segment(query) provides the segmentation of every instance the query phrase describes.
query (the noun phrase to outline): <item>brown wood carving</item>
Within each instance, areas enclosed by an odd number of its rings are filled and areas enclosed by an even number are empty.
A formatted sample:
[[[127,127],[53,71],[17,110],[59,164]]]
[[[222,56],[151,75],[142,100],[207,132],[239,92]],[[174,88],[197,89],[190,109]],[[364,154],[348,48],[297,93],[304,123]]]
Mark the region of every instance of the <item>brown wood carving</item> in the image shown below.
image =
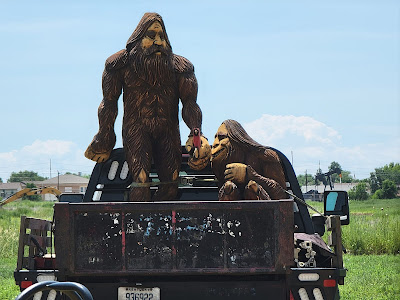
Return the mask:
[[[279,158],[276,152],[258,143],[252,139],[238,122],[233,120],[225,120],[219,128],[216,134],[212,149],[211,165],[219,183],[219,200],[258,200],[281,199],[287,198],[284,188],[286,187],[284,171]]]
[[[110,56],[106,61],[102,79],[103,99],[98,109],[99,129],[93,140],[85,152],[86,157],[98,162],[103,162],[108,158],[115,144],[114,123],[118,112],[117,101],[123,91],[124,112],[122,134],[126,157],[134,182],[130,195],[130,201],[150,201],[150,190],[148,186],[150,166],[153,159],[162,183],[152,200],[170,200],[175,198],[177,191],[177,182],[181,161],[181,143],[179,130],[178,111],[179,98],[182,103],[182,118],[192,132],[197,127],[201,132],[202,114],[197,102],[198,87],[193,65],[184,57],[173,54],[164,23],[160,15],[153,13],[145,13],[126,44],[126,48]],[[210,147],[206,139],[202,136],[201,154],[191,158],[192,167],[200,169],[206,165],[211,152]],[[195,148],[190,141],[189,148]]]

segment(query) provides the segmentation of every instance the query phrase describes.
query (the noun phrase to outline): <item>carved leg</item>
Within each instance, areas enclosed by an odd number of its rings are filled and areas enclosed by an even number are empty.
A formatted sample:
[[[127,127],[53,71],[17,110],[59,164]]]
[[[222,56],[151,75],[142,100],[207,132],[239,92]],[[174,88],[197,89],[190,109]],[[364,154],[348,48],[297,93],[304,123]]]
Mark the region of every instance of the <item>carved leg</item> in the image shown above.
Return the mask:
[[[178,180],[181,163],[181,144],[179,131],[171,131],[166,132],[159,137],[153,149],[155,163],[160,181],[163,182],[170,182]],[[175,183],[159,185],[157,190],[152,199],[154,201],[160,201],[175,200],[178,192],[178,182]]]
[[[230,201],[239,200],[239,196],[240,196],[239,190],[235,183],[234,183],[231,181],[226,181],[223,186],[220,188],[218,197],[219,201]]]
[[[271,200],[269,195],[268,194],[263,188],[263,187],[256,183],[255,181],[251,180],[250,180],[246,186],[244,192],[244,199],[249,200]]]
[[[144,183],[148,182],[151,165],[152,148],[151,147],[151,140],[148,134],[138,126],[131,125],[129,131],[123,131],[123,138],[126,160],[128,163],[129,169],[132,175],[134,183]],[[146,202],[151,200],[150,187],[132,187],[129,196],[129,200],[133,202],[139,201],[142,202]]]

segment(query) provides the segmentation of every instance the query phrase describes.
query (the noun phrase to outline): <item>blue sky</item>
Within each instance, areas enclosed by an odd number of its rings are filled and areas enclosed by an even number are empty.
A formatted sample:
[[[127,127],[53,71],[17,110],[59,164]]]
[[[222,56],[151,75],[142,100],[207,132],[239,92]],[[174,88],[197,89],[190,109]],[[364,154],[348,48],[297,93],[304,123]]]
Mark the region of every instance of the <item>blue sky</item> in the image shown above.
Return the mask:
[[[102,98],[101,77],[106,58],[125,47],[126,42],[145,12],[157,12],[162,15],[174,53],[184,56],[194,64],[199,87],[198,102],[203,112],[203,131],[212,144],[214,133],[223,120],[230,118],[239,121],[258,142],[279,149],[292,160],[297,174],[315,173],[319,166],[326,172],[331,161],[337,161],[357,178],[366,178],[376,168],[392,162],[400,162],[400,3],[396,1],[212,1],[150,1],[66,1],[62,3],[51,1],[1,1],[0,6],[0,112],[0,144],[0,179],[7,180],[12,171],[32,170],[46,177],[50,177],[50,159],[52,173],[79,172],[90,174],[94,164],[82,155],[97,130],[97,108]],[[120,99],[120,112],[116,124],[117,146],[121,146],[122,99]],[[182,121],[181,130],[183,143],[188,133],[186,125]]]

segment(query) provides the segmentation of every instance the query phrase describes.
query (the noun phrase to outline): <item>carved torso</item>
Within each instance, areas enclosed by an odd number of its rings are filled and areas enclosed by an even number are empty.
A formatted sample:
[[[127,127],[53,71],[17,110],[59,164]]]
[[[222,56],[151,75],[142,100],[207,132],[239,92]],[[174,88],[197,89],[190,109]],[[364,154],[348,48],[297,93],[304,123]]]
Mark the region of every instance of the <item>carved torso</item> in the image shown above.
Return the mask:
[[[134,71],[130,68],[125,68],[123,75],[123,90],[124,112],[124,124],[129,124],[138,123],[145,125],[150,131],[167,126],[173,126],[178,124],[178,112],[179,96],[176,81],[172,84],[166,85],[151,85],[142,79],[136,77]]]

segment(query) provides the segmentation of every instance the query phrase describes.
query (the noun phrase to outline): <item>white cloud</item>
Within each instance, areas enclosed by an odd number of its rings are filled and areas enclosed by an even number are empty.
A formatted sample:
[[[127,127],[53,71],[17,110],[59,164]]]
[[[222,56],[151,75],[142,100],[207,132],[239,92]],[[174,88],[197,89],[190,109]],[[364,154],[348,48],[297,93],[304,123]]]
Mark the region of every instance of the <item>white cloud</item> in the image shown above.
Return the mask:
[[[314,143],[316,142],[324,144],[332,144],[340,140],[341,137],[337,131],[318,121],[310,117],[304,116],[297,117],[291,115],[285,116],[279,115],[277,116],[265,114],[262,117],[252,122],[245,124],[246,130],[259,137],[261,143],[270,144],[285,138],[289,134],[302,138],[306,142]]]
[[[19,149],[13,150],[9,152],[0,153],[0,176],[5,182],[9,177],[12,172],[17,172],[25,170],[33,171],[44,177],[56,176],[57,172],[61,174],[68,172],[76,173],[81,172],[84,174],[90,174],[95,163],[87,159],[83,156],[84,150],[74,143],[75,142],[60,140],[45,140],[47,141],[36,140],[31,145],[27,145]]]
[[[343,169],[349,171],[358,178],[367,178],[372,171],[376,168],[381,167],[391,162],[400,162],[400,139],[390,139],[384,143],[370,144],[344,145],[342,141],[341,134],[336,130],[317,120],[310,117],[302,116],[298,117],[290,115],[288,116],[274,116],[265,114],[260,118],[249,123],[243,125],[250,136],[262,144],[274,147],[283,152],[291,161],[293,156],[293,164],[297,174],[303,174],[306,170],[310,173],[316,172],[319,167],[326,172],[332,161],[337,161],[341,165]]]

